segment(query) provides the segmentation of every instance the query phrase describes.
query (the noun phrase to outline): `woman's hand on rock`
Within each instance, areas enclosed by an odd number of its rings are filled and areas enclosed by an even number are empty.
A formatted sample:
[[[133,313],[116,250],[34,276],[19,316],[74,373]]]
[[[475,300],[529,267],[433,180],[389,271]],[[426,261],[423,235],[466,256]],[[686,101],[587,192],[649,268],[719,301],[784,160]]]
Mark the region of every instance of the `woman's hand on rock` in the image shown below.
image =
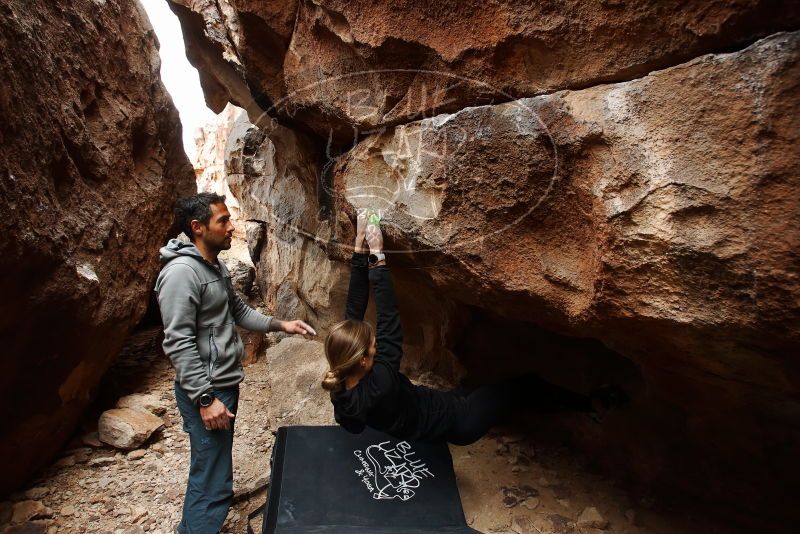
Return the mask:
[[[363,239],[365,237],[369,219],[370,211],[368,208],[357,208],[357,215],[356,236],[357,240],[359,238]]]
[[[381,252],[383,249],[383,235],[380,226],[375,224],[368,224],[366,228],[366,234],[365,238],[371,253],[375,254]]]

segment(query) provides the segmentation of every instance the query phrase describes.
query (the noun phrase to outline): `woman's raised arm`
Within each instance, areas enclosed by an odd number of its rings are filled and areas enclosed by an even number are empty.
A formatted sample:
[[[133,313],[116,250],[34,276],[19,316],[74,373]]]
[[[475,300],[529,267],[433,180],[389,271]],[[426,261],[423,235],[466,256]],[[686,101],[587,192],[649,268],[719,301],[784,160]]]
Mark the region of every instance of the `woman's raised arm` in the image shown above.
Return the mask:
[[[371,256],[376,256],[373,260],[378,260],[369,267],[369,280],[372,284],[375,294],[377,317],[376,342],[376,359],[386,361],[398,372],[402,355],[402,332],[397,304],[390,272],[383,257],[383,237],[379,225],[370,224],[366,231]]]
[[[368,214],[366,209],[359,209],[357,213],[357,227],[353,253],[351,261],[351,273],[345,311],[345,319],[352,320],[363,320],[368,303],[369,295],[368,264],[368,253],[364,245]]]

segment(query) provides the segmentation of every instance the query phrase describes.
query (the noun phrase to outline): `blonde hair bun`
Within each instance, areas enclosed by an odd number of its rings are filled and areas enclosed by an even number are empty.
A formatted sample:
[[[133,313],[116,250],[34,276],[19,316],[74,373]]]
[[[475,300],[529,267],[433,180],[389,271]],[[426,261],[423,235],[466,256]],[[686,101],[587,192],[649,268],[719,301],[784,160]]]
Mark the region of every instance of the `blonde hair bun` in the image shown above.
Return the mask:
[[[323,379],[321,384],[322,388],[329,391],[333,391],[337,390],[340,384],[339,380],[335,372],[329,370],[325,375]]]

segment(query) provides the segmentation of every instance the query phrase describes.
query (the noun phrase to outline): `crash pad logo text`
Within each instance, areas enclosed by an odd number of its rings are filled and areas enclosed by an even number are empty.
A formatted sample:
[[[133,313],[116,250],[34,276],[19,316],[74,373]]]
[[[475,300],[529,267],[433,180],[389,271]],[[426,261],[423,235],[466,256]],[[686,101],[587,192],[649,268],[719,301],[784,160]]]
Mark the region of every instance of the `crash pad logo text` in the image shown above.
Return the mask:
[[[381,443],[369,446],[365,451],[355,450],[354,454],[361,465],[355,472],[375,499],[399,499],[406,502],[415,495],[414,489],[419,488],[423,479],[434,477],[423,461],[416,459],[410,444],[404,441],[398,443],[392,447],[390,440]]]

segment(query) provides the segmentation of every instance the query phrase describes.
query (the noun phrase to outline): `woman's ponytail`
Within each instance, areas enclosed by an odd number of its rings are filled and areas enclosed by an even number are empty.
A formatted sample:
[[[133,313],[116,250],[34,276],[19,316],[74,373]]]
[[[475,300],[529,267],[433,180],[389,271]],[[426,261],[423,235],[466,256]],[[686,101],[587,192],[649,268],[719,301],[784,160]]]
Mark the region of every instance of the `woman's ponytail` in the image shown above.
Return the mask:
[[[328,391],[336,391],[341,387],[341,382],[338,377],[336,373],[332,371],[328,371],[325,375],[323,379],[321,384],[322,388]]]

